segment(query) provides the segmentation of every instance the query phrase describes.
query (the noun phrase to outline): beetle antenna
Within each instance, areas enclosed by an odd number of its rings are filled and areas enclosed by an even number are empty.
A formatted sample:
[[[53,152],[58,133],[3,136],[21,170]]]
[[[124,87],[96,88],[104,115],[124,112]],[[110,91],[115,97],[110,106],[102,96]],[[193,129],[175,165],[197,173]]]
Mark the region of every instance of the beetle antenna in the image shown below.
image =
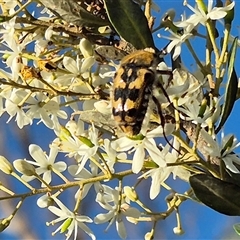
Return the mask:
[[[160,119],[163,130],[163,135],[166,141],[170,146],[171,147],[176,151],[181,155],[181,152],[173,146],[171,142],[169,141],[167,137],[164,129],[165,123],[165,119],[162,113],[162,111],[161,106],[159,102],[155,96],[152,96],[152,98],[157,107],[158,112]]]

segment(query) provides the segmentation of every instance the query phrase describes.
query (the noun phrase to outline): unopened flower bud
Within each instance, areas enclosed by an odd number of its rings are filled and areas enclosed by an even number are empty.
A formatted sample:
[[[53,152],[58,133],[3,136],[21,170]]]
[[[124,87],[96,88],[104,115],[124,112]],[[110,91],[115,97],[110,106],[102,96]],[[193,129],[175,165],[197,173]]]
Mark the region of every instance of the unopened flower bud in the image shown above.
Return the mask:
[[[138,196],[135,190],[132,188],[128,186],[125,186],[124,189],[124,193],[126,194],[127,198],[129,198],[132,202],[136,202],[138,200]]]
[[[36,172],[34,166],[29,163],[26,161],[19,159],[20,160],[15,160],[13,163],[14,166],[17,171],[27,176],[32,176],[36,174]]]
[[[93,56],[93,49],[92,45],[89,40],[88,40],[84,38],[82,38],[79,45],[80,50],[84,57],[85,58],[89,58],[87,57]]]
[[[174,234],[179,235],[180,235],[184,234],[184,230],[182,228],[178,227],[174,227],[173,230]]]
[[[148,231],[145,235],[144,239],[147,240],[152,240],[154,236],[153,235],[153,231],[149,232]]]
[[[14,170],[12,165],[5,157],[1,156],[0,157],[0,170],[4,172],[6,174],[11,174]]]
[[[112,29],[107,26],[103,26],[98,28],[99,33],[104,34],[110,34],[112,30]]]

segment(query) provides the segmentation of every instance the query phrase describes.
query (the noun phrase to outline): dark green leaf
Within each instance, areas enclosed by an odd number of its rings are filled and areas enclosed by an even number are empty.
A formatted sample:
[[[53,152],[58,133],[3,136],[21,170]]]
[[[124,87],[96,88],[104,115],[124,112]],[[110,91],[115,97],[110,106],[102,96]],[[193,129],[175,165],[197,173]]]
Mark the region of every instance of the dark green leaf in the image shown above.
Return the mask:
[[[144,14],[139,5],[130,0],[105,0],[105,4],[108,16],[110,21],[119,35],[126,41],[132,44],[135,48],[139,49],[143,49],[149,47],[155,48],[152,35],[150,29],[149,29],[147,20]]]
[[[230,50],[230,55],[228,63],[228,78],[226,86],[226,90],[225,94],[224,103],[222,108],[222,112],[219,124],[216,130],[216,133],[220,130],[228,118],[233,108],[234,104],[236,100],[237,95],[238,83],[238,78],[236,72],[234,68],[234,64],[236,56],[237,46],[237,38],[235,38],[232,46]]]
[[[226,182],[216,178],[210,175],[204,174],[198,174],[190,177],[190,184],[193,189],[196,196],[200,201],[214,210],[226,215],[235,216],[240,216],[240,187],[232,183]]]

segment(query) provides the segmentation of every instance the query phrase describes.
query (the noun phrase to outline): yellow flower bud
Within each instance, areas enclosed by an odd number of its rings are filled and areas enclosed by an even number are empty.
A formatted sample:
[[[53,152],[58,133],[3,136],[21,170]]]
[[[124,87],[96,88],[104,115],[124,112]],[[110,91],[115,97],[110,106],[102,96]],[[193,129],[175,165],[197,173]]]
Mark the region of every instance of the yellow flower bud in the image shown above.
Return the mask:
[[[81,40],[79,46],[80,50],[84,57],[85,58],[89,58],[87,57],[93,56],[93,49],[92,45],[89,40],[88,40],[84,38],[82,39]]]
[[[6,174],[11,174],[14,170],[12,165],[5,157],[1,156],[0,157],[0,170],[4,172]]]
[[[138,200],[138,196],[135,190],[132,188],[128,186],[125,186],[124,189],[124,193],[126,194],[127,198],[129,198],[132,202],[136,202]]]
[[[19,159],[20,160],[15,160],[13,163],[15,169],[19,172],[27,176],[32,176],[36,174],[36,172],[34,166],[29,163],[26,161]]]

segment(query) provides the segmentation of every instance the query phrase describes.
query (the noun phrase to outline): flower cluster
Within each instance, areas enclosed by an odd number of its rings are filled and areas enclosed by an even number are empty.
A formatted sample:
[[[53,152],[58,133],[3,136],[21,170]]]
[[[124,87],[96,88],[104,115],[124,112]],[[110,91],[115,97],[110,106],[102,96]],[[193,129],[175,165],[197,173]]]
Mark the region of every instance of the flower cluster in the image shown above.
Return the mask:
[[[3,187],[7,195],[20,197],[22,202],[31,195],[41,194],[36,203],[43,210],[48,210],[57,216],[55,220],[47,222],[47,226],[61,223],[53,233],[66,233],[66,239],[77,239],[79,228],[92,239],[98,238],[88,225],[108,223],[106,230],[114,224],[120,238],[125,239],[127,235],[125,224],[143,221],[157,221],[167,217],[174,212],[178,213],[175,199],[183,201],[165,181],[171,176],[187,181],[193,173],[212,173],[222,180],[222,168],[228,173],[240,174],[240,159],[236,151],[240,144],[234,134],[224,136],[223,128],[237,98],[237,88],[233,64],[235,56],[227,52],[229,42],[232,38],[229,31],[235,2],[222,6],[213,6],[213,0],[208,0],[208,5],[198,0],[195,9],[184,0],[184,6],[191,11],[190,16],[182,15],[181,21],[175,21],[173,9],[166,13],[159,27],[151,30],[158,31],[158,37],[170,40],[163,52],[172,55],[172,68],[162,61],[156,69],[149,68],[147,74],[157,71],[153,92],[154,107],[149,101],[149,121],[144,122],[142,128],[147,128],[136,136],[124,135],[111,117],[113,80],[116,71],[120,65],[119,57],[129,54],[128,48],[121,47],[122,40],[115,44],[115,35],[121,32],[111,26],[105,27],[99,26],[88,19],[83,21],[82,30],[76,33],[70,23],[56,21],[55,16],[49,9],[34,5],[39,11],[40,17],[35,16],[35,12],[28,12],[27,5],[35,1],[28,1],[25,6],[23,1],[5,1],[0,4],[3,10],[11,16],[0,23],[1,64],[0,75],[0,117],[5,113],[8,117],[7,124],[13,119],[21,130],[24,126],[41,124],[54,132],[55,137],[49,144],[49,150],[45,152],[42,147],[33,143],[28,146],[29,156],[25,159],[19,158],[11,162],[0,155],[0,169],[3,173],[18,179],[30,192],[21,195]],[[157,214],[144,204],[137,193],[143,181],[147,178],[151,179],[151,187],[143,190],[153,200],[158,197],[162,186],[174,193],[173,200],[164,214]],[[125,73],[131,80],[130,84],[120,80],[119,85],[140,92],[138,81],[146,69],[138,65],[138,72],[132,69],[134,60],[124,66]],[[207,49],[205,62],[191,44],[193,38],[200,38]],[[122,96],[119,86],[117,97],[123,98],[125,112],[131,112],[135,95]],[[219,22],[225,26],[222,44],[218,43],[216,32]],[[99,208],[92,208],[89,214],[82,207],[90,197]],[[91,9],[106,10],[95,6],[97,1],[86,1],[86,12],[90,15]],[[196,63],[195,71],[191,73],[187,66],[195,63],[184,60],[190,56]],[[159,33],[163,27],[171,36],[163,36]],[[129,124],[128,117],[118,116],[126,121],[120,124]],[[146,235],[152,239],[153,230]],[[151,6],[157,10],[157,1]],[[217,136],[222,129],[221,141]],[[131,196],[127,193],[126,189],[131,189]],[[210,60],[213,53],[214,65]],[[117,38],[126,39],[120,34]],[[175,229],[182,229],[179,224]],[[127,182],[130,174],[132,180]],[[233,42],[232,51],[236,48]],[[130,49],[131,44],[125,43]],[[187,54],[182,46],[186,47]],[[106,39],[111,43],[107,44]]]

